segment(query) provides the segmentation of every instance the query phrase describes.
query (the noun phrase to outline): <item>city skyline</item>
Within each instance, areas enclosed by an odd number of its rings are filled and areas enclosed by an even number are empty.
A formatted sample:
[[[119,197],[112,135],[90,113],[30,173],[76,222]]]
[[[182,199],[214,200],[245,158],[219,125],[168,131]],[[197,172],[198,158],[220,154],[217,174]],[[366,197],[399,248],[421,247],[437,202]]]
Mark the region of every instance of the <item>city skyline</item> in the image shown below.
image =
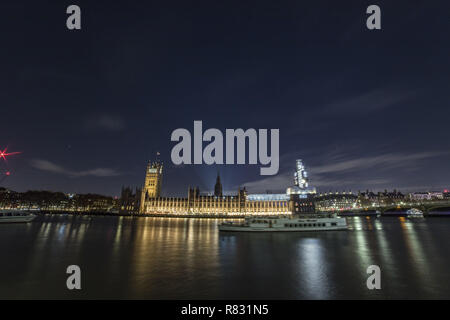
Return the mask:
[[[435,192],[448,193],[450,188],[445,187],[441,188],[424,188],[420,189],[395,187],[391,188],[378,189],[368,185],[357,190],[341,188],[336,185],[334,187],[327,190],[323,188],[316,188],[313,181],[310,185],[310,175],[306,172],[303,160],[295,159],[296,165],[292,164],[291,171],[286,173],[281,176],[271,177],[262,179],[263,181],[259,188],[253,188],[246,185],[235,185],[236,189],[226,189],[222,187],[220,170],[216,170],[216,178],[205,186],[197,181],[192,181],[185,187],[188,189],[194,188],[199,188],[201,194],[206,195],[212,195],[216,194],[217,183],[220,182],[220,187],[221,191],[224,196],[230,196],[235,194],[237,189],[244,189],[251,194],[289,194],[295,188],[302,184],[298,181],[298,176],[303,176],[303,188],[317,194],[340,193],[356,194],[361,193],[372,193],[377,194],[389,192],[402,192],[406,194],[419,193],[431,193]],[[38,189],[14,190],[0,184],[0,189],[9,190],[16,192],[45,192],[64,193],[69,196],[76,194],[85,195],[91,194],[94,195],[109,196],[116,199],[120,198],[120,193],[126,188],[131,191],[142,190],[147,184],[148,179],[143,173],[143,183],[139,185],[121,185],[121,189],[112,195],[99,192],[81,192],[77,193],[67,192],[60,190]],[[162,197],[178,197],[181,195],[170,193],[170,185],[165,187],[165,183],[158,181],[158,192],[153,191],[153,196],[158,195]],[[146,173],[149,167],[156,164],[161,165],[161,176],[164,163],[158,156],[156,160],[148,160]],[[279,183],[286,183],[276,188],[268,188],[272,185],[264,184],[264,180],[272,180],[273,178]],[[163,181],[167,179],[167,175],[164,172],[164,177]],[[258,183],[258,179],[253,183]],[[299,169],[299,160],[301,169]]]
[[[257,214],[262,215],[309,214],[329,212],[341,212],[341,214],[370,214],[378,214],[382,211],[386,214],[393,210],[393,214],[398,214],[399,210],[418,207],[427,212],[435,215],[440,213],[435,211],[447,207],[449,203],[450,193],[448,189],[441,191],[413,192],[405,194],[397,190],[380,192],[374,192],[367,189],[356,193],[350,191],[336,192],[320,192],[310,183],[308,171],[302,159],[296,159],[294,169],[291,175],[294,184],[286,185],[282,192],[274,193],[267,190],[266,193],[255,193],[248,190],[244,187],[239,187],[233,192],[224,192],[219,172],[214,187],[214,192],[206,192],[194,184],[189,186],[186,194],[180,197],[162,193],[162,188],[164,179],[164,164],[159,160],[149,161],[145,173],[145,182],[143,186],[134,188],[122,186],[120,197],[112,197],[96,194],[65,194],[60,192],[42,191],[28,191],[22,193],[0,188],[0,209],[36,210],[49,213],[62,212],[101,214],[143,215],[196,216],[207,217],[216,216],[241,216]],[[3,151],[4,156],[9,155]]]
[[[299,157],[305,159],[313,185],[324,192],[331,190],[442,190],[449,187],[450,173],[447,169],[450,143],[445,130],[448,116],[448,43],[444,29],[447,9],[437,11],[423,3],[409,8],[402,2],[380,2],[383,12],[383,30],[369,31],[365,25],[367,4],[349,5],[324,1],[312,4],[289,1],[282,7],[274,8],[270,1],[258,2],[258,6],[241,3],[206,3],[198,10],[183,2],[168,4],[121,4],[121,11],[102,2],[80,2],[84,19],[82,30],[71,32],[65,28],[65,4],[26,4],[19,1],[7,5],[9,14],[2,19],[2,26],[9,31],[4,37],[5,49],[0,55],[5,64],[0,77],[3,118],[0,148],[23,152],[0,167],[11,172],[0,185],[17,191],[38,190],[117,195],[123,185],[142,186],[146,162],[160,152],[166,171],[163,193],[181,197],[193,182],[204,190],[212,190],[218,170],[226,193],[244,185],[252,192],[279,192],[292,183],[292,162]],[[170,162],[170,133],[177,128],[191,127],[193,120],[202,120],[208,128],[280,128],[280,172],[272,178],[258,175],[259,166],[239,165],[208,166],[204,165],[176,166]],[[33,28],[39,19],[40,28]]]

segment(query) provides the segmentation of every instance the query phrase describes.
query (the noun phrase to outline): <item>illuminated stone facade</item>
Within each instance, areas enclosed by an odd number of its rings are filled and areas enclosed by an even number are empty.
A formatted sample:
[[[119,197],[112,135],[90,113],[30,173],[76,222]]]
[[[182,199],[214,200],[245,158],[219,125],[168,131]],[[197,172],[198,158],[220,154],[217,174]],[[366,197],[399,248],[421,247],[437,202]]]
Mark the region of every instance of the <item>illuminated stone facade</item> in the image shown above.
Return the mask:
[[[289,197],[259,197],[249,196],[245,188],[238,190],[237,194],[233,195],[222,195],[222,186],[218,176],[214,190],[214,195],[205,195],[201,194],[198,188],[189,188],[187,198],[173,197],[160,197],[162,177],[162,171],[163,167],[161,163],[150,163],[147,168],[145,182],[141,199],[140,213],[145,214],[193,215],[223,215],[236,216],[253,214],[260,215],[290,214],[289,203]]]
[[[251,200],[247,199],[247,193],[245,189],[239,189],[237,194],[232,196],[229,195],[225,196],[203,195],[199,193],[199,189],[189,188],[188,194],[188,198],[170,197],[164,197],[146,198],[141,213],[148,214],[186,214],[193,215],[197,214],[202,215],[245,215],[250,214],[263,215],[286,214],[290,214],[289,207],[289,201],[285,200]]]
[[[153,198],[159,198],[161,193],[163,164],[157,161],[152,163],[149,162],[147,166],[144,186],[142,191],[140,205],[140,212],[144,212],[144,208],[146,199]]]

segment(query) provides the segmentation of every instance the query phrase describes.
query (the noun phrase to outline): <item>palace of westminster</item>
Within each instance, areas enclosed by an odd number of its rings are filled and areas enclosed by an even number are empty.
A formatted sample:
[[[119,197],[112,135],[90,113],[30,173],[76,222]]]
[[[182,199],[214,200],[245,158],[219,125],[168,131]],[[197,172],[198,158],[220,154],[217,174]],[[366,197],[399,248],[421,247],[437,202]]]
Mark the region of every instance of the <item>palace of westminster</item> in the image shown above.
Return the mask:
[[[267,215],[315,212],[314,202],[315,188],[308,187],[308,178],[302,160],[297,160],[294,176],[295,185],[286,189],[286,193],[280,194],[248,194],[245,188],[239,188],[235,195],[223,195],[222,190],[222,185],[218,174],[213,195],[207,195],[201,194],[199,188],[193,188],[189,187],[187,197],[162,197],[161,192],[163,173],[163,164],[159,161],[148,163],[143,189],[137,189],[135,195],[130,188],[122,189],[122,197],[121,211],[145,214],[178,215],[216,215],[220,216]]]

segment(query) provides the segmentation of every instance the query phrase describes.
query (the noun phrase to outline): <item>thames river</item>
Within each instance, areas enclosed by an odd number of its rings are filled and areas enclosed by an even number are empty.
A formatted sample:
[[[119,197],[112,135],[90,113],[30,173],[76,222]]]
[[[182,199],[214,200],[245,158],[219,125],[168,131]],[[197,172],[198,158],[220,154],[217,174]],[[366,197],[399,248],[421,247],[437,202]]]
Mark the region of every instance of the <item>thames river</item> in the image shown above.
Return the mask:
[[[222,220],[200,219],[49,215],[38,217],[34,222],[27,224],[0,224],[0,298],[22,299],[225,299],[423,299],[450,298],[450,218],[407,219],[400,217],[385,217],[381,218],[357,217],[347,218],[350,230],[346,231],[273,233],[219,233],[216,226]],[[81,290],[68,290],[66,286],[66,267],[77,264],[81,269]],[[369,265],[378,265],[381,269],[381,290],[368,290],[366,284],[368,276],[366,270]]]

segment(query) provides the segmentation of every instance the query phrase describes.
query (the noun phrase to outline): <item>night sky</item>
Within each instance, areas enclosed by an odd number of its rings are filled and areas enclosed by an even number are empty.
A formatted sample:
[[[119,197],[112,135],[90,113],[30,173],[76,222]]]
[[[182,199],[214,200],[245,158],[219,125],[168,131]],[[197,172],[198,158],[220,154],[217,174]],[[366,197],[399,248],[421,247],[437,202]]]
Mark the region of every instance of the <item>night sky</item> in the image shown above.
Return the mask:
[[[11,175],[2,179],[2,186],[18,191],[41,190],[119,195],[122,185],[137,186],[143,184],[146,164],[159,151],[164,164],[163,195],[184,196],[189,185],[199,185],[204,192],[213,188],[216,175],[220,172],[225,191],[230,192],[245,184],[251,192],[282,191],[293,182],[294,159],[301,157],[309,170],[312,185],[323,191],[400,189],[405,190],[441,190],[450,186],[450,137],[448,125],[450,117],[450,7],[449,1],[221,1],[40,1],[2,0],[0,7],[0,104],[1,108],[0,147],[23,152],[0,162],[2,172],[11,171]],[[179,127],[193,131],[193,120],[202,120],[204,129],[253,128],[280,128],[280,170],[277,176],[259,176],[260,165],[221,166],[191,165],[176,166],[171,163],[170,152],[175,143],[170,141],[171,132]],[[80,5],[82,12],[82,30],[73,32],[66,28],[66,7],[71,4]],[[382,30],[369,31],[366,27],[366,7],[371,4],[380,5],[382,14]]]

